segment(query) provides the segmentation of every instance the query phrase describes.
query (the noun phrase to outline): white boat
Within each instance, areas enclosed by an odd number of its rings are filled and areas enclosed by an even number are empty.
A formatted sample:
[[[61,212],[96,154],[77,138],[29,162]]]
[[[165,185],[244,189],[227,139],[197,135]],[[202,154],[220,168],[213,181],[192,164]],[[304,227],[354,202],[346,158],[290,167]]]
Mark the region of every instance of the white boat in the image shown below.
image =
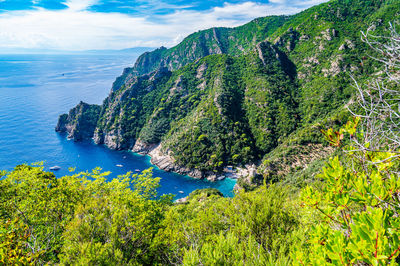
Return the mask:
[[[226,178],[225,175],[222,175],[216,178],[218,179],[216,180],[220,181],[225,179]]]
[[[118,164],[115,166],[119,167],[123,167],[123,165],[122,164]]]
[[[140,172],[140,170],[139,169],[135,169],[136,172]]]
[[[183,191],[179,191],[179,193],[183,194],[185,192]]]
[[[60,170],[61,168],[62,167],[55,165],[57,166],[54,166],[50,167],[50,170]]]

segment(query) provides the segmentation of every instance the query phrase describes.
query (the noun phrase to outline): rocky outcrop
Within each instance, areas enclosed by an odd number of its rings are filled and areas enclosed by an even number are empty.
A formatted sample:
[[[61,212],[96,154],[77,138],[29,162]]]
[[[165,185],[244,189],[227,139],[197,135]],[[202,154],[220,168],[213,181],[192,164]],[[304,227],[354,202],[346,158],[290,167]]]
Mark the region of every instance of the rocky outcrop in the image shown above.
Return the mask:
[[[119,128],[104,132],[99,130],[99,128],[96,128],[93,137],[94,142],[97,144],[103,144],[107,146],[108,148],[116,150],[123,150],[128,149],[133,146],[134,141],[133,139],[125,138],[121,137],[124,135],[123,130],[124,129]]]
[[[125,73],[120,79],[125,81],[121,86],[120,81],[116,81],[110,94],[103,103],[98,124],[94,131],[93,137],[95,144],[103,144],[112,149],[121,150],[132,149],[136,142],[137,136],[145,121],[144,117],[149,114],[145,114],[141,104],[137,99],[146,97],[151,98],[150,94],[163,79],[171,74],[165,67],[163,67],[149,74],[138,77],[130,73]],[[157,102],[152,99],[148,99],[153,101],[152,105],[156,106]]]
[[[328,69],[322,69],[323,74],[324,72],[324,77],[333,76],[335,76],[342,72],[344,72],[346,71],[342,63],[343,61],[343,57],[342,55],[338,55],[333,59],[332,59],[330,68]]]
[[[144,142],[140,139],[138,139],[135,144],[133,148],[132,147],[132,152],[138,153],[144,155],[144,154],[148,154],[156,148],[160,144],[149,144]]]
[[[309,37],[306,37],[309,35],[306,35],[300,36],[300,33],[296,30],[294,30],[291,26],[287,31],[287,32],[275,39],[273,43],[278,47],[284,48],[285,49],[289,52],[293,51],[295,47],[298,40],[302,37],[302,40],[308,40]]]
[[[166,61],[164,58],[164,54],[166,53],[167,49],[168,48],[162,47],[159,48],[151,52],[147,52],[141,55],[137,60],[133,68],[132,67],[133,72],[139,75],[149,73],[153,71],[157,68],[161,66],[165,66],[166,65]]]
[[[144,155],[149,155],[151,158],[151,163],[153,164],[162,170],[170,172],[173,172],[189,176],[196,179],[201,179],[203,178],[209,181],[213,182],[225,179],[226,177],[235,179],[244,175],[250,174],[249,173],[246,168],[239,168],[238,174],[231,172],[233,171],[226,172],[226,168],[223,172],[217,173],[210,171],[201,171],[196,169],[192,169],[179,165],[173,157],[170,150],[163,150],[162,144],[148,144],[143,142],[139,139],[135,144],[131,152],[133,152]]]
[[[236,175],[238,179],[237,183],[235,184],[234,191],[237,192],[244,190],[246,191],[251,190],[258,186],[262,184],[264,180],[262,175],[261,174],[257,172],[257,166],[254,164],[248,164],[241,168],[237,168],[236,171]]]
[[[94,133],[97,122],[99,117],[101,106],[97,105],[92,105],[82,102],[80,102],[75,108],[71,109],[69,113],[60,115],[57,125],[55,129],[58,132],[68,132],[68,137],[75,141],[79,141],[88,139],[92,138]]]
[[[187,175],[193,178],[200,179],[205,177],[205,174],[201,171],[196,169],[192,169],[178,165],[168,150],[164,151],[161,144],[159,144],[159,145],[149,152],[148,154],[151,158],[151,163],[155,165],[161,169],[161,170],[178,173],[178,174]]]
[[[251,50],[255,44],[266,39],[273,30],[284,24],[287,19],[287,16],[271,16],[273,17],[258,18],[242,26],[234,28],[224,28],[220,27],[199,31],[188,36],[178,45],[169,49],[161,47],[151,52],[147,52],[140,56],[133,67],[127,70],[136,75],[141,75],[150,73],[160,67],[166,67],[171,71],[176,70],[203,57],[214,54],[227,54],[236,55]],[[246,37],[243,33],[249,34]]]

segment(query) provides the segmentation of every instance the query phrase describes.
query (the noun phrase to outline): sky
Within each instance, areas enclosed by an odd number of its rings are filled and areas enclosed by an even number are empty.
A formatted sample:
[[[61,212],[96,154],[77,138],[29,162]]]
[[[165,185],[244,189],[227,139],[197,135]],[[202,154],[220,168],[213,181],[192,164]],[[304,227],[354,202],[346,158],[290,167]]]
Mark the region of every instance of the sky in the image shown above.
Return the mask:
[[[325,0],[266,0],[262,1],[242,0],[228,0],[224,1],[212,0],[208,1],[168,0],[0,0],[0,50],[6,51],[30,49],[42,49],[72,51],[97,50],[112,50],[139,47],[158,47],[162,46],[171,47],[177,44],[185,37],[191,33],[200,30],[218,26],[233,27],[244,24],[255,18],[270,15],[295,14],[311,6],[327,1]]]

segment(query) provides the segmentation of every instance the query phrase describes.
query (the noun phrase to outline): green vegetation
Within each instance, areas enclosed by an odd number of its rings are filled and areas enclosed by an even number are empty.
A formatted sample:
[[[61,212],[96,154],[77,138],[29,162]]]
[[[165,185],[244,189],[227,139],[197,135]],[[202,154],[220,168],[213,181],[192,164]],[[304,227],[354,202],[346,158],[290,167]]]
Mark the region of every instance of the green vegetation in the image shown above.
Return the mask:
[[[107,174],[96,169],[91,173],[80,173],[59,178],[37,166],[20,165],[10,172],[1,172],[0,187],[0,262],[4,264],[130,265],[384,265],[400,263],[400,182],[399,175],[400,161],[399,100],[395,97],[398,93],[396,54],[388,51],[400,51],[396,29],[392,26],[389,38],[383,39],[375,36],[371,28],[363,34],[365,43],[378,53],[378,59],[388,70],[385,74],[375,75],[372,82],[355,84],[359,93],[355,99],[358,104],[350,106],[353,116],[345,125],[339,119],[349,117],[338,112],[328,120],[334,126],[321,132],[337,156],[331,157],[322,170],[317,170],[321,162],[314,163],[312,169],[282,180],[273,178],[281,171],[273,159],[284,152],[279,147],[269,161],[264,163],[270,183],[258,184],[232,198],[224,198],[217,189],[196,190],[187,197],[174,203],[171,195],[157,196],[158,178],[152,178],[151,169],[136,174],[128,173],[106,183]],[[169,125],[176,137],[186,136],[174,144],[177,148],[188,139],[203,148],[202,152],[208,154],[215,151],[207,150],[208,143],[218,148],[214,133],[221,124],[237,126],[253,116],[243,115],[241,107],[251,101],[270,102],[265,107],[274,107],[275,114],[287,114],[288,110],[279,104],[283,102],[289,103],[290,83],[285,82],[282,65],[273,63],[267,72],[257,70],[263,63],[251,64],[245,68],[237,67],[258,56],[250,53],[247,57],[211,56],[199,61],[195,67],[189,65],[180,72],[170,74],[175,87],[167,99],[160,99],[161,106],[168,106],[175,99],[187,96],[184,85],[194,81],[184,74],[188,72],[211,69],[200,77],[214,82],[210,92],[199,97],[212,95],[212,100],[199,100],[197,112],[185,116],[187,130],[194,125],[202,125],[197,134],[191,136],[174,124]],[[247,91],[240,90],[242,83],[237,80],[257,74],[260,81],[269,85],[271,99],[252,93],[244,100]],[[276,52],[269,44],[260,44],[258,58],[262,61],[271,58]],[[293,141],[300,144],[308,129],[291,133]],[[293,145],[291,150],[287,151],[289,164],[294,158],[302,162],[303,158],[294,156],[300,148]],[[313,143],[305,153],[321,154],[322,148]],[[281,88],[280,93],[274,92],[271,78]],[[190,163],[201,156],[186,153]],[[274,122],[269,127],[278,131],[282,123]],[[158,116],[152,116],[150,124],[157,123]],[[153,82],[154,91],[161,89]],[[203,122],[211,119],[211,127]],[[166,108],[160,107],[157,112],[162,113]],[[315,176],[308,176],[315,171],[320,172]],[[190,147],[178,152],[184,154]],[[246,134],[242,133],[239,138],[246,138]],[[210,158],[219,159],[213,153]]]
[[[81,173],[56,179],[52,173],[43,172],[42,167],[21,165],[8,173],[3,172],[4,177],[0,182],[0,262],[6,264],[34,264],[57,263],[70,265],[95,264],[103,265],[128,264],[140,265],[181,263],[188,264],[196,264],[202,261],[207,265],[229,261],[234,264],[240,261],[254,262],[260,255],[263,260],[272,262],[286,258],[291,246],[297,241],[295,235],[299,227],[299,216],[285,189],[279,186],[265,187],[251,193],[243,194],[231,199],[222,197],[218,191],[197,191],[191,194],[188,203],[173,205],[170,196],[155,197],[159,179],[153,178],[150,169],[138,175],[128,174],[108,182],[104,180],[109,173],[102,173],[97,169],[90,173]]]
[[[400,247],[400,220],[398,214],[400,208],[398,194],[400,190],[400,181],[398,171],[400,165],[398,151],[377,151],[373,148],[372,143],[365,143],[366,147],[371,147],[365,150],[357,147],[357,142],[343,147],[346,152],[344,156],[331,158],[319,176],[322,183],[310,185],[303,189],[301,198],[304,205],[316,212],[316,220],[307,233],[307,241],[304,246],[293,251],[294,260],[297,264],[340,265],[353,265],[362,262],[368,265],[385,265],[399,263]],[[349,122],[340,131],[328,130],[325,134],[328,140],[335,146],[342,146],[342,140],[346,137],[353,139],[365,139],[365,135],[358,125],[360,118]],[[393,144],[387,141],[386,145]]]
[[[268,17],[258,18],[242,26],[234,28],[214,28],[197,32],[192,34],[187,37],[178,45],[170,49],[162,47],[152,52],[148,52],[139,57],[133,68],[127,69],[127,71],[136,75],[148,74],[162,67],[166,67],[172,71],[177,70],[190,63],[206,56],[214,54],[219,54],[240,55],[249,52],[258,43],[263,41],[288,20],[289,16],[270,16]]]
[[[270,44],[261,44],[259,56],[255,51],[240,57],[217,55],[208,56],[173,73],[162,69],[148,76],[142,76],[135,79],[132,84],[115,91],[105,100],[97,127],[98,142],[103,143],[105,134],[115,136],[115,144],[110,146],[121,148],[131,148],[136,140],[149,144],[162,142],[164,148],[172,151],[178,164],[204,171],[218,171],[228,164],[241,164],[253,161],[266,151],[270,151],[277,143],[278,136],[288,134],[296,128],[296,122],[294,118],[296,104],[292,97],[296,94],[295,81],[286,74],[283,66],[276,57],[276,52]],[[262,60],[271,60],[269,67],[265,70]],[[264,108],[258,108],[261,104]]]
[[[101,109],[100,105],[92,105],[82,102],[80,102],[76,107],[70,110],[69,114],[65,114],[61,115],[56,126],[55,130],[59,132],[67,132],[69,137],[73,138],[77,141],[88,139],[92,138],[92,133],[95,129],[98,121]]]
[[[360,119],[356,118],[337,131],[331,129],[323,132],[332,146],[339,147],[346,152],[331,159],[317,177],[316,181],[301,190],[301,197],[294,186],[279,184],[263,185],[250,192],[241,192],[233,198],[226,198],[216,189],[197,190],[190,194],[185,201],[173,204],[171,195],[157,196],[158,178],[153,178],[150,169],[134,176],[130,173],[108,182],[106,178],[109,173],[101,173],[97,168],[91,173],[81,173],[57,179],[52,173],[43,172],[42,168],[23,165],[17,166],[11,173],[2,172],[3,177],[0,181],[0,262],[7,264],[33,264],[56,263],[71,265],[93,264],[108,265],[236,265],[240,264],[273,265],[384,265],[400,263],[400,237],[399,198],[400,184],[398,174],[400,162],[397,151],[375,151],[369,143],[370,150],[361,150],[356,147],[357,142],[346,143],[345,139],[366,139],[360,128]]]
[[[86,126],[85,136],[94,136],[95,143],[103,143],[114,149],[130,149],[145,153],[158,144],[162,144],[161,153],[170,156],[177,168],[196,169],[204,176],[220,171],[227,165],[242,166],[253,163],[259,165],[258,172],[264,180],[285,180],[296,185],[301,184],[325,162],[333,151],[325,143],[319,132],[328,127],[338,128],[351,117],[343,107],[351,103],[355,92],[349,74],[361,82],[368,80],[372,74],[381,71],[383,67],[367,55],[374,54],[361,39],[360,31],[374,24],[376,33],[381,33],[396,16],[400,6],[399,1],[333,0],[291,16],[275,16],[260,18],[238,28],[216,28],[198,32],[189,36],[178,45],[169,49],[161,48],[141,56],[133,68],[126,69],[121,77],[115,81],[110,95],[103,103],[95,128]],[[74,119],[64,115],[59,118],[74,127]],[[73,138],[79,140],[79,134],[69,133]],[[263,180],[254,180],[257,185]],[[247,184],[250,189],[254,184]]]
[[[19,166],[0,180],[0,258],[3,263],[119,264],[248,265],[394,265],[400,263],[400,166],[399,43],[398,24],[391,25],[388,32],[382,31],[400,10],[399,1],[346,1],[334,0],[290,17],[273,17],[267,40],[257,43],[245,53],[226,52],[230,46],[223,42],[225,54],[211,55],[167,69],[163,67],[150,74],[138,76],[127,70],[103,105],[95,134],[97,140],[115,148],[131,148],[135,146],[161,143],[164,153],[174,157],[176,163],[205,172],[218,172],[228,164],[242,165],[261,159],[258,170],[261,174],[240,179],[237,184],[244,189],[232,198],[225,198],[215,189],[198,190],[174,204],[170,195],[156,196],[158,179],[153,179],[149,170],[139,175],[128,174],[110,182],[105,182],[106,172],[82,173],[57,179],[39,167]],[[156,64],[166,54],[181,48],[156,50]],[[372,22],[376,25],[364,29],[360,40],[362,25]],[[196,34],[223,34],[215,29]],[[184,47],[195,34],[178,47]],[[247,26],[258,25],[262,19]],[[62,122],[70,117],[61,116]]]

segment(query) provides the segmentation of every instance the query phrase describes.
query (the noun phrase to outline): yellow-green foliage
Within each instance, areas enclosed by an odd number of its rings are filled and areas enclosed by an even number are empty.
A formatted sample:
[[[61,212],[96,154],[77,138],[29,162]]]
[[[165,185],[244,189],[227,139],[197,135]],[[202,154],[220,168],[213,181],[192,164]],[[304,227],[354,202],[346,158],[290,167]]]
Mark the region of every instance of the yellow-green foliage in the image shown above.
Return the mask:
[[[189,203],[180,205],[170,209],[164,222],[165,228],[159,236],[159,242],[164,244],[166,255],[170,261],[178,263],[182,262],[189,265],[216,265],[261,264],[267,261],[276,261],[288,257],[288,253],[292,245],[296,240],[295,236],[298,229],[299,221],[298,213],[293,206],[293,201],[288,198],[286,189],[275,185],[268,188],[263,187],[253,192],[239,194],[231,199],[218,197],[214,195],[207,197],[200,193],[190,198]]]
[[[60,261],[67,264],[85,264],[148,263],[153,255],[148,250],[162,218],[163,210],[171,200],[168,196],[155,199],[159,178],[151,178],[151,171],[148,170],[139,175],[128,174],[106,183],[105,177],[110,173],[101,173],[97,168],[91,173],[82,173],[57,179],[52,173],[43,172],[41,167],[32,167],[21,164],[0,181],[0,217],[1,221],[0,238],[9,240],[0,245],[1,260],[10,261],[10,253],[14,255],[13,261],[23,260],[30,261],[34,259],[39,263],[56,262]]]
[[[399,196],[400,188],[400,180],[398,175],[399,159],[396,152],[386,152],[359,150],[351,146],[343,147],[347,152],[343,158],[336,157],[331,159],[319,177],[324,181],[321,189],[309,186],[303,190],[302,199],[307,207],[315,209],[320,214],[320,218],[316,220],[316,224],[309,229],[307,245],[294,253],[296,263],[303,265],[359,265],[363,263],[370,265],[383,265],[400,263],[396,259],[400,254],[400,220],[399,216],[400,204]],[[348,123],[344,128],[339,131],[328,130],[325,133],[330,143],[341,147],[342,141],[346,135],[354,136],[361,133],[356,130],[359,118]],[[360,158],[366,158],[365,162],[361,162]]]
[[[289,263],[288,255],[292,245],[296,243],[299,227],[299,215],[294,205],[295,199],[288,197],[287,189],[276,185],[267,188],[263,187],[250,193],[243,193],[233,198],[225,198],[216,190],[199,190],[192,194],[185,204],[173,204],[170,196],[157,197],[156,192],[159,179],[151,177],[151,170],[147,170],[139,175],[128,174],[108,182],[105,177],[110,173],[102,173],[97,168],[91,173],[81,173],[57,179],[52,173],[43,172],[43,168],[21,165],[5,175],[0,181],[0,259],[3,264],[35,264],[58,263],[69,265],[123,265],[128,264],[137,265],[182,263],[188,265],[202,263],[206,265],[225,264],[235,265],[239,263],[260,264],[279,262]]]
[[[138,175],[127,174],[116,179],[106,182],[107,173],[102,173],[97,168],[91,173],[81,173],[57,179],[52,173],[43,172],[42,167],[17,166],[13,172],[5,173],[0,182],[0,261],[4,264],[36,264],[53,263],[87,265],[147,265],[152,264],[217,265],[289,265],[293,264],[312,265],[382,265],[398,263],[400,252],[400,231],[399,204],[400,181],[398,177],[399,161],[398,153],[394,151],[380,152],[362,151],[342,142],[345,138],[363,135],[356,129],[360,119],[354,119],[339,131],[329,130],[324,132],[331,144],[345,149],[345,154],[331,159],[318,177],[323,182],[317,182],[303,189],[300,203],[293,188],[277,184],[261,187],[251,192],[242,192],[232,198],[224,198],[218,191],[210,189],[194,191],[183,203],[172,204],[172,196],[157,197],[158,178],[153,178],[150,169]],[[366,158],[362,164],[357,158]]]
[[[34,265],[40,253],[33,254],[33,253],[25,248],[25,242],[30,236],[27,226],[22,222],[17,219],[13,220],[0,220],[0,265]]]

